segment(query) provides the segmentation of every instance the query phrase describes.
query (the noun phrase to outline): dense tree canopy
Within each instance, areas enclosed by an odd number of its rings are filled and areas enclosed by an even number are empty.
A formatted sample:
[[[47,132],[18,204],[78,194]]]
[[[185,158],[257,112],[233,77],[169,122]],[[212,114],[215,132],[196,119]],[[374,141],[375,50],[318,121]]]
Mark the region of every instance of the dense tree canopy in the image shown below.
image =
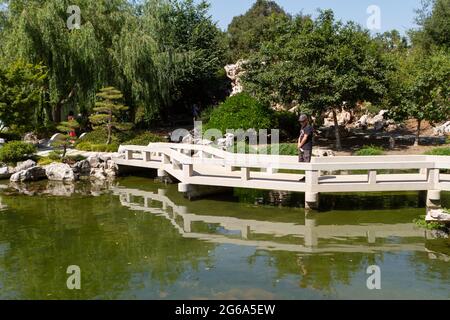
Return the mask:
[[[426,53],[419,48],[409,52],[399,59],[397,67],[390,75],[391,80],[389,97],[391,97],[390,104],[391,117],[400,120],[410,118],[416,119],[418,123],[417,129],[416,144],[419,144],[419,139],[421,124],[424,120],[434,123],[446,120],[450,114],[450,55],[443,50],[436,51],[431,54]]]
[[[47,75],[47,71],[45,67],[41,65],[32,65],[22,61],[18,61],[5,68],[0,65],[0,118],[2,126],[22,132],[29,130],[35,129],[40,125],[42,121],[39,107],[42,106],[42,98],[43,88]]]
[[[379,46],[371,38],[369,34],[353,23],[343,24],[335,20],[332,11],[323,11],[315,21],[299,17],[287,24],[284,30],[272,41],[264,43],[260,51],[255,55],[247,66],[247,71],[245,79],[248,90],[252,92],[261,99],[270,99],[272,103],[279,103],[288,104],[296,100],[305,108],[317,113],[329,110],[334,112],[344,104],[350,108],[356,105],[356,101],[363,100],[377,101],[386,91],[386,65]],[[340,139],[337,135],[337,147],[340,148]]]
[[[231,60],[235,62],[240,59],[245,59],[252,53],[257,52],[261,44],[264,40],[272,40],[268,31],[275,23],[279,19],[287,19],[289,18],[285,11],[274,1],[261,0],[257,0],[251,8],[243,15],[234,17],[228,28],[228,32]]]
[[[33,64],[41,63],[48,68],[47,94],[48,117],[59,123],[63,114],[76,109],[83,113],[90,112],[95,102],[95,94],[100,87],[113,83],[125,94],[125,101],[132,109],[132,113],[140,107],[144,110],[146,122],[157,118],[165,109],[188,97],[201,97],[207,104],[216,92],[212,86],[217,86],[218,70],[222,69],[224,43],[222,35],[207,13],[208,5],[204,2],[197,4],[190,0],[147,0],[135,5],[125,0],[89,0],[67,1],[51,0],[43,2],[38,0],[23,1],[19,0],[9,0],[7,8],[7,20],[0,23],[4,27],[4,57],[9,64],[20,58]],[[68,30],[66,23],[71,13],[66,11],[70,5],[78,5],[81,11],[81,29]]]
[[[343,106],[353,108],[362,100],[391,110],[391,115],[400,120],[412,117],[420,122],[424,120],[435,122],[448,118],[448,81],[450,0],[424,0],[424,7],[418,11],[418,29],[408,33],[409,38],[394,30],[373,36],[356,23],[336,21],[332,11],[322,11],[316,19],[300,14],[292,18],[275,1],[257,0],[248,12],[234,18],[227,31],[223,33],[211,18],[207,1],[188,0],[147,0],[139,1],[117,0],[0,0],[0,120],[19,131],[43,127],[51,131],[71,111],[82,114],[82,129],[89,128],[87,121],[95,110],[96,94],[102,87],[113,86],[123,93],[123,104],[130,108],[122,112],[120,120],[133,123],[139,128],[150,128],[154,125],[167,124],[179,118],[192,119],[190,113],[194,104],[202,109],[219,105],[228,95],[230,82],[225,75],[224,64],[245,59],[243,80],[245,90],[262,105],[300,106],[301,110],[319,115],[331,111],[335,114]],[[67,25],[71,5],[80,6],[80,28],[70,29]],[[340,144],[339,130],[336,130],[338,148]]]
[[[450,0],[422,0],[423,6],[417,11],[418,15],[416,19],[421,28],[412,32],[412,37],[417,45],[421,45],[427,48],[434,46],[450,48]]]

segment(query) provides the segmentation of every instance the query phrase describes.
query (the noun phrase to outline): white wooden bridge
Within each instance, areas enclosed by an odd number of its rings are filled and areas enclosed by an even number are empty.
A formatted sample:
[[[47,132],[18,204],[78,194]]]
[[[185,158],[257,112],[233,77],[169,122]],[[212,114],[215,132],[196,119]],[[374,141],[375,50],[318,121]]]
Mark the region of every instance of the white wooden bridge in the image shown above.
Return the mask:
[[[305,208],[314,209],[318,206],[319,193],[357,192],[427,191],[427,200],[429,207],[439,206],[441,191],[450,191],[450,174],[446,173],[450,168],[450,157],[444,156],[409,155],[402,156],[336,157],[313,158],[311,163],[299,163],[297,157],[291,156],[252,154],[234,154],[209,146],[185,144],[152,143],[147,146],[121,146],[119,150],[122,156],[112,159],[120,166],[127,166],[154,169],[158,170],[158,176],[170,175],[179,181],[179,192],[195,194],[196,186],[223,187],[230,187],[305,192]]]

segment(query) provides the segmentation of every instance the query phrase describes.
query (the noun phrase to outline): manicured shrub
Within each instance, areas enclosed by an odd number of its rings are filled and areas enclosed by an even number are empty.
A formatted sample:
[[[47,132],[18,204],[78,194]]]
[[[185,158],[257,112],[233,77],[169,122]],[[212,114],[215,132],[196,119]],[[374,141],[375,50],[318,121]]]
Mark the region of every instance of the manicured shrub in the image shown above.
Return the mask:
[[[85,142],[93,144],[105,144],[108,138],[108,134],[106,130],[104,129],[98,129],[87,133],[83,138],[79,140],[78,144],[85,143]],[[116,134],[113,134],[112,138],[112,142],[115,143],[119,143],[119,139]]]
[[[75,163],[81,161],[86,160],[86,157],[85,157],[81,155],[68,155],[70,156],[66,156],[66,160],[70,161]]]
[[[380,147],[376,146],[364,146],[364,147],[357,151],[356,154],[358,156],[376,156],[383,155],[384,153],[384,149]]]
[[[38,164],[41,166],[45,166],[54,163],[59,163],[63,161],[60,159],[55,160],[48,157],[42,157],[38,159]]]
[[[133,145],[146,146],[150,143],[157,142],[167,142],[165,138],[149,132],[143,132],[131,139],[122,143],[124,145]]]
[[[0,162],[7,163],[14,163],[26,160],[30,158],[36,151],[36,147],[28,143],[23,142],[19,141],[12,141],[5,144],[0,150]]]
[[[55,151],[51,151],[48,155],[47,157],[51,160],[56,160],[54,161],[61,160],[62,156],[62,152],[59,150]]]
[[[429,230],[441,230],[445,231],[446,229],[445,225],[442,224],[438,222],[427,222],[426,220],[426,216],[421,216],[417,219],[414,219],[413,221],[418,227]]]
[[[279,155],[294,156],[298,155],[298,151],[297,144],[291,143],[282,143],[278,145],[279,152],[278,153]],[[270,155],[272,152],[272,145],[268,145],[267,147],[263,147],[260,149],[260,153]]]
[[[237,95],[230,97],[211,112],[209,122],[205,125],[205,129],[219,129],[224,135],[228,129],[242,129],[244,130],[253,129],[257,130],[262,129],[272,129],[276,123],[274,115],[274,111],[270,109],[267,105],[261,103],[256,99],[245,93],[242,93]]]
[[[450,156],[450,147],[443,147],[439,148],[435,148],[425,153],[428,155],[441,156]]]
[[[117,152],[119,147],[119,143],[113,143],[109,145],[105,144],[97,144],[85,141],[79,143],[76,147],[78,150],[94,152]]]

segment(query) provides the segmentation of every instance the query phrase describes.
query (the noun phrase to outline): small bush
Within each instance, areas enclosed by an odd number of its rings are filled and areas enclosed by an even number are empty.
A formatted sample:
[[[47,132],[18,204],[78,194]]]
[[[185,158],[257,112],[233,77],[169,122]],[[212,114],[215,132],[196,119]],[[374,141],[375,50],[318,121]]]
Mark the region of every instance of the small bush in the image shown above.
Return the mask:
[[[48,155],[47,157],[51,160],[53,160],[58,161],[56,160],[61,160],[62,156],[62,151],[51,151]]]
[[[71,162],[76,162],[74,163],[81,161],[86,160],[86,157],[85,157],[81,155],[68,155],[70,156],[66,156],[66,160],[70,161]]]
[[[167,142],[164,138],[149,132],[144,132],[139,134],[130,140],[124,142],[121,144],[128,145],[133,145],[146,146],[150,143],[157,142]]]
[[[364,147],[357,151],[356,154],[358,156],[376,156],[383,155],[384,153],[384,149],[380,147],[374,146],[364,146]]]
[[[119,147],[119,143],[113,143],[109,145],[103,144],[96,144],[89,142],[84,141],[79,143],[76,147],[76,149],[84,151],[95,152],[117,152]]]
[[[5,144],[0,150],[0,162],[7,163],[15,163],[29,159],[36,151],[36,147],[30,144],[24,142],[18,141],[12,141]]]
[[[279,151],[279,155],[294,156],[298,155],[298,151],[297,144],[285,143],[283,143],[278,145]],[[265,154],[269,154],[269,156],[272,152],[272,147],[273,146],[269,145],[266,147],[264,147],[260,149],[260,153]]]
[[[413,222],[414,223],[419,227],[422,228],[429,230],[445,230],[446,228],[443,224],[436,222],[427,222],[426,220],[426,216],[420,216],[419,219],[414,219]]]
[[[54,163],[60,163],[62,162],[61,159],[55,160],[48,157],[41,157],[40,159],[39,157],[38,164],[41,166],[45,166]]]
[[[440,148],[435,148],[425,153],[428,155],[441,156],[450,156],[450,147],[444,147]]]
[[[259,101],[247,94],[243,93],[230,97],[211,112],[209,122],[205,125],[205,129],[219,129],[224,135],[228,129],[244,129],[242,130],[254,129],[258,131],[260,129],[268,129],[273,128],[276,123],[274,120],[274,112],[266,105],[259,102]]]
[[[79,140],[78,144],[84,143],[86,142],[87,143],[99,145],[104,144],[107,142],[108,135],[106,130],[102,129],[98,129],[87,133],[83,138]],[[112,143],[116,143],[119,144],[120,142],[118,137],[117,134],[113,134],[112,137]]]

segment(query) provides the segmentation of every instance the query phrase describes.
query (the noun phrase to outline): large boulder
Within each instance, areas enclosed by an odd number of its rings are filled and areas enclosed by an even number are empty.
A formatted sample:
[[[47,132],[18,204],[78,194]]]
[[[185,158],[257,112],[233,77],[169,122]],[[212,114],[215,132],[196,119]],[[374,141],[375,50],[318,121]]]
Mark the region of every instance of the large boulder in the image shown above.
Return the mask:
[[[17,165],[14,170],[14,172],[18,172],[29,169],[30,168],[34,167],[38,164],[34,161],[32,160],[28,160],[26,161],[17,163]]]
[[[78,176],[88,176],[90,175],[91,167],[90,162],[87,160],[83,160],[78,162],[73,166],[73,169],[74,173]]]
[[[30,132],[32,133],[26,133],[23,139],[24,142],[32,144],[37,146],[38,144],[39,146],[39,140],[35,133]]]
[[[12,173],[9,167],[5,166],[6,167],[1,167],[0,170],[0,180],[5,179],[10,179],[10,178],[13,173],[13,171]]]
[[[10,179],[11,182],[21,182],[36,181],[41,180],[46,178],[46,171],[44,168],[36,166],[25,170],[20,171],[12,175]]]
[[[369,119],[369,115],[365,114],[367,115],[360,116],[362,117],[356,122],[355,127],[358,128],[367,128]]]
[[[448,134],[450,134],[450,121],[447,121],[447,122],[440,126],[433,128],[434,132],[435,135],[442,136]]]
[[[118,175],[119,169],[118,165],[113,161],[112,160],[108,160],[106,163],[105,168],[105,173],[108,178],[114,178]]]
[[[107,180],[108,177],[106,171],[105,173],[105,169],[101,168],[92,168],[90,173],[90,177],[93,179],[100,180]]]
[[[244,90],[242,82],[242,77],[245,72],[244,68],[244,64],[248,61],[243,60],[239,60],[236,64],[232,64],[225,66],[225,70],[228,78],[231,80],[232,84],[232,89],[231,96],[233,96],[240,93]]]
[[[369,125],[373,126],[374,130],[377,131],[381,131],[386,127],[387,123],[386,114],[389,112],[386,110],[382,110],[374,117],[369,119],[368,122]]]
[[[312,154],[315,157],[334,157],[335,155],[335,154],[332,150],[328,149],[322,149],[318,148],[316,149],[317,148],[313,149]]]
[[[58,163],[54,163],[45,167],[45,170],[47,178],[52,181],[73,181],[77,180],[77,177],[71,167],[67,164]]]
[[[433,210],[429,210],[429,211],[426,217],[426,221],[431,222],[450,222],[450,213],[447,212],[442,209],[437,209]]]
[[[87,159],[87,160],[89,163],[91,168],[96,168],[100,165],[101,161],[100,157],[98,156],[89,156]]]

